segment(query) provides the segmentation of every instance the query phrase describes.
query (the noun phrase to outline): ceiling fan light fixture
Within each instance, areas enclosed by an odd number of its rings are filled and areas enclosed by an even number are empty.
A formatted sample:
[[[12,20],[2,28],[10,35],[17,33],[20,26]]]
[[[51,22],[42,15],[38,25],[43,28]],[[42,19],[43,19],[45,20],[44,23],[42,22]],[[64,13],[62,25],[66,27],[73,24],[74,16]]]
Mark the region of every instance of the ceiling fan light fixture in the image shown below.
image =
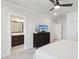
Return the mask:
[[[57,5],[53,8],[58,9],[61,7],[58,5]]]

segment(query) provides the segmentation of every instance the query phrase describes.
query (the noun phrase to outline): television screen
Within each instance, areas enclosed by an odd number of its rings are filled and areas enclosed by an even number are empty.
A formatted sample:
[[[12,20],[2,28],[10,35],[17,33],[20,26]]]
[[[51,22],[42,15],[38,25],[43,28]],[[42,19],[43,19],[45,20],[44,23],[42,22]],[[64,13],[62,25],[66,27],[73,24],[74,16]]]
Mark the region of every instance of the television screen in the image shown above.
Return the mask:
[[[47,32],[48,30],[48,25],[39,25],[39,28],[40,32]]]

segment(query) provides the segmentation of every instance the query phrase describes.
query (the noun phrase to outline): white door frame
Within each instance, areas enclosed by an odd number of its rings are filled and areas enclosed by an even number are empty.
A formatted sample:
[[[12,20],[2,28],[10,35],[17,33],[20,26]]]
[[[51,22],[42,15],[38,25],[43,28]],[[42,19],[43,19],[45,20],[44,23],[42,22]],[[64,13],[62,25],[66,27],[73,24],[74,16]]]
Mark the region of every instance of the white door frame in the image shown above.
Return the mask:
[[[10,39],[11,39],[11,35],[12,37],[11,32],[11,15],[22,17],[24,18],[24,28],[23,26],[24,34],[24,49],[26,49],[26,27],[27,25],[26,20],[26,16],[25,15],[21,15],[16,13],[9,12],[9,16],[10,26],[9,24],[10,28]],[[11,47],[12,49],[11,42],[12,44],[11,40],[10,41],[10,49],[9,47],[10,51],[10,55],[11,53]]]

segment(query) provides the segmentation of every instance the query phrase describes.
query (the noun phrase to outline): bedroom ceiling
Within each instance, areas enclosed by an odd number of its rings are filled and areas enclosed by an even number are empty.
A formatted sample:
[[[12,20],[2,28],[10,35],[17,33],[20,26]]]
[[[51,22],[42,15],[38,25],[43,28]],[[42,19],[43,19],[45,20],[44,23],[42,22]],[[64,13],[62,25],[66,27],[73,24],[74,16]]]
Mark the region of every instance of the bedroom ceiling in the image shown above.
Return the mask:
[[[60,14],[62,14],[72,12],[77,11],[78,5],[78,1],[76,0],[59,0],[61,4],[62,3],[73,3],[73,6],[71,7],[61,7],[60,9],[56,10],[54,9],[53,11],[49,11],[49,8],[50,10],[53,6],[53,2],[52,4],[49,0],[6,0],[9,2],[15,3],[27,9],[27,8],[33,10],[46,14],[50,15],[55,13]]]

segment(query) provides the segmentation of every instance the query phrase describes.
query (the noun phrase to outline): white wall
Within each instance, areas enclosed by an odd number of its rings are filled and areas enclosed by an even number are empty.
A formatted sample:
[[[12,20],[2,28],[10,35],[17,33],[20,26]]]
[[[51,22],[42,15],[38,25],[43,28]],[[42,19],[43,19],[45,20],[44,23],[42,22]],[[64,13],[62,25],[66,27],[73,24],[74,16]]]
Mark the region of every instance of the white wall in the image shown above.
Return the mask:
[[[78,40],[78,35],[77,37],[78,33],[78,29],[77,31],[78,27],[77,29],[78,25],[78,12],[72,12],[74,13],[67,14],[66,29],[66,39],[71,40]]]
[[[33,34],[35,31],[35,29],[36,25],[41,24],[47,24],[49,29],[48,30],[50,33],[51,31],[51,19],[45,15],[42,14],[37,12],[30,11],[28,12],[27,10],[20,7],[11,3],[12,4],[7,3],[9,4],[4,5],[6,4],[3,4],[1,9],[2,9],[1,13],[2,11],[1,15],[2,14],[1,18],[2,16],[1,22],[2,28],[0,29],[2,29],[1,33],[2,31],[1,35],[2,33],[1,43],[2,41],[1,46],[1,51],[2,57],[4,57],[10,55],[11,51],[11,33],[10,20],[10,15],[20,16],[24,16],[25,17],[24,24],[25,25],[24,28],[25,40],[24,44],[25,42],[24,47],[26,49],[33,48]]]
[[[9,55],[11,50],[10,51],[11,46],[10,48],[11,42],[10,38],[11,40],[10,32],[10,26],[7,25],[10,25],[10,22],[8,18],[9,18],[8,12],[5,7],[1,8],[2,11],[1,12],[1,55],[2,57],[7,56]]]

